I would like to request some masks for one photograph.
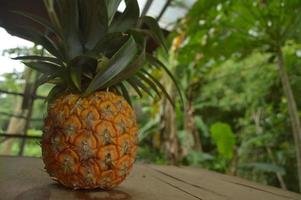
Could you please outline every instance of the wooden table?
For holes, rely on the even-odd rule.
[[[115,189],[108,192],[99,190],[87,191],[74,191],[66,189],[53,182],[43,170],[43,162],[39,159],[33,158],[0,157],[0,200],[78,200],[156,200],[236,200],[301,200],[301,195],[272,187],[262,185],[244,180],[236,177],[232,177],[201,169],[186,167],[161,166],[136,164],[132,173],[125,182]]]

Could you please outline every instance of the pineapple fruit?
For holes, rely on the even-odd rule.
[[[130,94],[135,92],[140,96],[145,94],[153,96],[163,94],[171,100],[163,85],[152,75],[154,70],[164,70],[175,83],[174,79],[167,67],[151,54],[146,52],[147,40],[151,38],[166,49],[163,35],[155,19],[147,16],[139,17],[139,8],[137,0],[125,0],[126,8],[121,14],[116,11],[122,0],[44,0],[45,7],[48,13],[48,19],[19,11],[13,11],[17,15],[33,21],[35,26],[11,26],[6,28],[10,33],[26,39],[43,46],[51,56],[43,56],[35,55],[18,57],[14,59],[22,60],[24,64],[38,71],[39,75],[39,84],[50,83],[54,85],[47,98],[48,104],[48,114],[45,120],[42,143],[42,155],[46,170],[52,178],[67,187],[75,189],[92,189],[97,188],[110,189],[121,183],[129,173],[135,160],[138,138],[138,130],[135,114],[131,106]]]
[[[134,112],[130,106],[123,97],[110,92],[103,92],[101,91],[87,97],[82,98],[78,95],[72,94],[61,96],[49,107],[48,116],[45,120],[44,134],[42,144],[43,159],[46,166],[47,172],[65,186],[75,188],[95,188],[100,187],[106,189],[112,188],[122,182],[128,174],[133,165],[135,159],[137,144],[137,133],[138,131]]]

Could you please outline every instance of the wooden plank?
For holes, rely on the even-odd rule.
[[[301,199],[300,195],[274,188],[265,186],[212,172],[193,168],[183,168],[167,166],[160,166],[136,164],[132,173],[125,182],[115,189],[109,192],[100,190],[84,191],[73,191],[65,188],[53,182],[46,173],[43,168],[43,164],[40,159],[32,158],[0,157],[0,200],[28,200],[26,199],[34,200],[61,200],[75,200],[79,199],[83,200],[87,199],[100,200],[136,200],[140,199],[151,200],[226,200],[242,200],[275,200],[297,200]]]
[[[223,195],[227,199],[260,200],[301,200],[301,195],[291,192],[273,187],[260,184],[249,181],[236,177],[229,176],[206,170],[197,168],[183,168],[172,166],[151,166],[151,168],[155,170],[164,176],[170,177],[176,181],[179,181],[191,185],[191,187],[200,188],[200,189],[210,191],[215,194]]]

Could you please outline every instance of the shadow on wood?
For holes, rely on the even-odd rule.
[[[62,186],[56,183],[52,183],[54,184],[50,184],[42,186],[35,187],[31,189],[25,191],[18,195],[15,199],[16,200],[29,200],[29,199],[33,200],[60,199],[69,199],[92,200],[130,200],[131,196],[125,192],[118,190],[105,191],[97,190],[79,190],[73,191]]]

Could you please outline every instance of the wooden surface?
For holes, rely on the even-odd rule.
[[[136,164],[133,171],[127,180],[117,188],[108,192],[99,190],[87,191],[74,191],[66,189],[53,182],[43,170],[43,165],[40,159],[28,158],[0,157],[0,200],[78,200],[156,200],[236,200],[301,200],[301,195],[271,187],[265,186],[237,178],[195,168],[185,168],[166,166],[142,165]]]

